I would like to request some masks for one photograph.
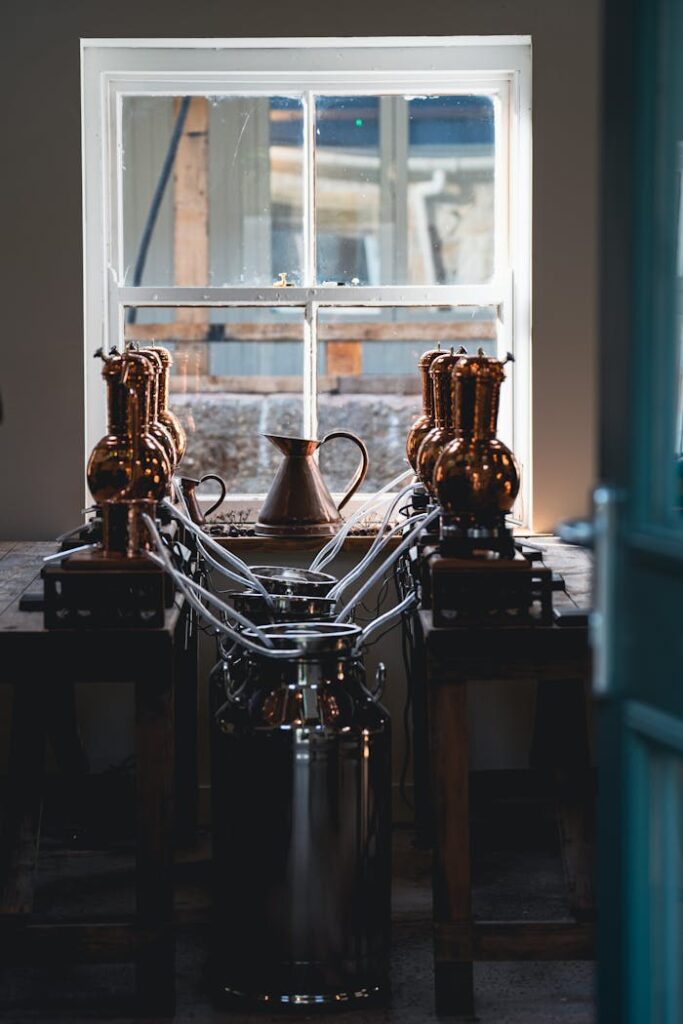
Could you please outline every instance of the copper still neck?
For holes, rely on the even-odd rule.
[[[181,462],[187,447],[187,438],[186,433],[178,417],[170,408],[170,375],[173,359],[168,349],[161,347],[155,347],[153,351],[157,354],[161,362],[162,371],[159,380],[159,400],[158,417],[160,421],[170,432],[177,452],[177,463]]]
[[[122,380],[123,367],[121,357],[117,354],[106,358],[102,370],[102,376],[105,381],[107,392],[107,414],[108,434],[113,435],[119,435],[125,433],[127,425],[127,392]]]
[[[442,354],[432,362],[429,371],[432,387],[434,415],[434,425],[436,429],[449,430],[453,428],[453,415],[451,395],[451,373],[459,357],[452,349],[449,353]]]
[[[430,369],[432,364],[436,358],[443,354],[439,343],[436,348],[423,353],[419,360],[418,365],[421,378],[422,408],[424,415],[433,421],[434,415],[434,402],[432,381],[430,375]]]

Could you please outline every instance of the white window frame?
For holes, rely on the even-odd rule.
[[[126,306],[266,307],[297,306],[304,310],[303,430],[313,438],[317,430],[317,313],[324,307],[493,305],[498,311],[498,354],[513,353],[516,363],[502,394],[499,433],[514,450],[524,470],[517,520],[524,527],[532,524],[531,369],[531,40],[525,36],[497,37],[433,37],[315,39],[81,39],[86,456],[105,430],[105,403],[95,349],[122,342]],[[304,277],[302,287],[133,287],[123,285],[122,174],[121,126],[123,98],[132,95],[304,95],[304,190],[314,203],[315,178],[312,143],[315,131],[313,95],[425,94],[485,94],[494,96],[496,152],[494,276],[489,283],[479,285],[319,286],[315,282],[315,235],[310,218],[304,230]]]

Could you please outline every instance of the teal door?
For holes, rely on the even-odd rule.
[[[683,321],[683,188],[683,0],[606,0],[603,150],[603,240],[600,404],[601,408],[601,485],[596,492],[595,539],[597,582],[595,636],[595,691],[598,702],[599,807],[598,893],[598,995],[600,1024],[683,1024],[683,428],[681,374],[681,325]]]

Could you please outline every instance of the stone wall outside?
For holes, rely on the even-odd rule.
[[[225,479],[229,493],[263,493],[267,491],[281,458],[280,453],[262,435],[266,433],[300,436],[302,419],[302,398],[289,394],[233,394],[199,393],[174,396],[172,406],[188,431],[188,448],[181,467],[183,476],[198,477],[207,472],[217,473]],[[334,429],[347,429],[359,435],[369,449],[370,466],[362,491],[376,490],[406,468],[405,441],[409,428],[420,411],[420,396],[366,394],[334,395],[319,395],[319,438]],[[358,450],[351,442],[341,439],[332,441],[321,450],[320,466],[330,491],[343,491],[358,463]]]

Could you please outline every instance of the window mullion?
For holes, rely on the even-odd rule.
[[[304,232],[304,266],[303,271],[304,287],[314,289],[317,273],[316,236],[315,213],[316,208],[315,193],[316,186],[315,165],[316,120],[314,94],[308,90],[303,97],[304,119],[304,138],[303,143],[304,177],[303,212]],[[316,438],[317,431],[317,303],[308,301],[304,311],[303,381],[303,432],[305,437]]]
[[[304,360],[303,377],[303,427],[304,437],[313,438],[317,436],[318,421],[317,398],[317,339],[318,307],[316,302],[308,302],[305,307],[304,326],[304,346],[303,356]]]
[[[304,127],[303,152],[304,168],[303,197],[304,245],[304,265],[303,270],[304,286],[309,288],[315,286],[317,258],[316,249],[315,210],[316,206],[315,197],[316,184],[315,175],[315,145],[316,131],[315,98],[313,92],[306,92],[303,97]]]

